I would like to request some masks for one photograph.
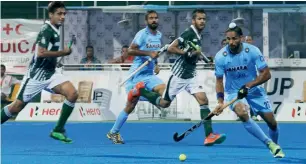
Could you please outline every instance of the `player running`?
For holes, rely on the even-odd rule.
[[[72,140],[66,136],[64,126],[68,118],[72,112],[76,101],[78,97],[77,91],[73,85],[63,75],[56,72],[55,70],[57,62],[57,57],[65,56],[71,54],[71,48],[65,47],[63,51],[59,51],[60,43],[60,33],[59,29],[60,25],[64,23],[66,11],[65,6],[62,2],[57,1],[49,3],[48,10],[50,21],[46,21],[42,27],[36,39],[36,50],[29,67],[29,69],[22,82],[17,99],[12,103],[4,108],[1,112],[1,125],[10,118],[17,115],[33,97],[40,93],[43,89],[52,91],[57,94],[61,94],[66,98],[64,102],[60,116],[56,126],[51,132],[50,136],[55,139],[71,144]]]
[[[192,25],[183,32],[180,37],[173,42],[171,44],[168,48],[169,53],[181,55],[175,62],[171,70],[172,74],[169,79],[164,93],[163,93],[162,97],[158,95],[148,91],[144,89],[140,89],[141,96],[145,97],[153,104],[160,107],[165,108],[169,106],[173,100],[181,91],[186,90],[189,94],[193,95],[199,104],[200,108],[200,113],[201,119],[206,118],[210,112],[208,99],[202,86],[197,84],[196,75],[196,62],[200,59],[201,55],[201,49],[195,50],[187,42],[191,42],[195,45],[201,45],[201,36],[200,34],[205,27],[206,21],[206,14],[204,10],[198,9],[193,11],[192,16]],[[204,126],[205,136],[204,145],[209,146],[222,143],[227,137],[223,134],[213,133],[212,122],[210,120],[205,122]]]
[[[279,133],[278,126],[272,111],[270,102],[263,87],[259,86],[271,78],[271,74],[262,54],[258,48],[250,44],[240,42],[243,34],[241,29],[235,23],[231,23],[228,30],[226,32],[226,37],[228,44],[217,53],[215,59],[216,90],[219,104],[214,111],[214,113],[219,114],[222,112],[221,108],[224,103],[224,90],[226,94],[226,101],[230,101],[237,97],[239,100],[234,103],[230,107],[241,120],[246,130],[251,134],[264,143],[268,147],[275,158],[283,158],[285,155],[278,143],[278,135]],[[264,119],[268,126],[271,139],[267,137],[259,126],[253,120],[249,118],[247,111],[249,107],[257,113]],[[223,84],[223,77],[225,74],[225,90]],[[257,75],[257,70],[259,71],[259,75]]]
[[[139,99],[140,93],[134,92],[139,90],[141,88],[145,88],[150,91],[152,91],[161,96],[165,89],[165,83],[154,74],[154,67],[156,63],[157,52],[161,47],[161,43],[162,33],[157,30],[158,24],[158,16],[157,12],[153,10],[149,10],[145,15],[145,19],[147,27],[143,29],[138,32],[133,40],[131,45],[128,50],[129,55],[135,56],[134,60],[129,72],[131,73],[142,65],[146,61],[150,58],[154,59],[146,66],[142,69],[129,80],[125,83],[126,90],[128,93],[128,99],[127,104],[123,111],[119,115],[116,121],[111,130],[107,133],[107,137],[115,144],[123,144],[124,141],[119,132],[121,128],[126,121],[129,115],[134,109]],[[140,100],[146,100],[141,97]]]

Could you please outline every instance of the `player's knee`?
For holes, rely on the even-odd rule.
[[[202,101],[204,102],[199,104],[208,104],[209,102],[207,97],[205,96],[203,100]]]
[[[201,93],[196,95],[197,97],[198,102],[199,100],[199,104],[206,104],[206,106],[209,102],[205,92],[203,92]]]
[[[244,122],[248,120],[249,118],[248,113],[244,104],[240,103],[238,103],[235,107],[235,112],[237,115],[241,120],[242,121]]]
[[[67,92],[66,98],[67,100],[73,103],[75,103],[77,101],[78,97],[78,93],[75,89],[74,91],[72,91],[68,93]]]

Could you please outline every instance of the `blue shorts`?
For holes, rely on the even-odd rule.
[[[127,81],[125,85],[126,93],[128,93],[137,83],[143,81],[145,85],[145,89],[150,90],[148,91],[153,91],[153,88],[159,85],[164,84],[164,82],[159,78],[155,75],[151,75],[147,76],[143,76],[139,78],[140,77],[134,78],[130,79],[132,80]],[[147,101],[147,99],[141,96],[139,100],[142,101]]]
[[[263,88],[256,88],[254,91],[250,92],[249,93],[245,98],[237,100],[236,102],[231,105],[230,104],[230,109],[233,111],[236,104],[238,103],[242,103],[248,106],[256,113],[261,112],[263,113],[272,112],[272,107],[270,101]],[[231,93],[227,94],[225,99],[227,103],[228,102],[229,102],[237,97],[237,93]]]

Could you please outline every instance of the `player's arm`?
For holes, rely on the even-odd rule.
[[[184,47],[186,42],[188,41],[190,33],[189,35],[188,31],[186,31],[182,33],[179,38],[175,39],[170,45],[167,50],[168,52],[173,54],[184,55],[188,53],[188,51],[181,50],[180,47]]]
[[[216,87],[217,99],[218,103],[216,107],[213,111],[214,114],[217,115],[221,114],[224,111],[222,110],[224,103],[224,91],[223,78],[224,77],[216,76]]]
[[[135,56],[151,56],[153,58],[157,57],[151,54],[153,54],[157,55],[157,53],[155,54],[154,52],[148,51],[144,51],[139,49],[140,46],[144,44],[145,44],[144,35],[144,33],[140,32],[138,32],[132,42],[129,48],[128,49],[128,55]]]
[[[216,77],[216,86],[215,90],[216,88],[217,98],[218,104],[223,104],[224,102],[224,90],[223,77]]]
[[[222,109],[224,102],[224,88],[223,77],[225,73],[225,68],[223,64],[223,59],[217,56],[219,56],[217,53],[216,57],[215,64],[215,69],[216,83],[216,87],[215,87],[217,95],[216,94],[217,98],[218,104],[213,112],[214,114],[218,115],[223,112],[222,111],[221,109]]]
[[[180,37],[173,41],[170,45],[167,50],[169,53],[182,55],[186,55],[190,56],[198,54],[202,53],[198,50],[194,51],[193,50],[187,43],[187,47],[184,46],[186,46],[185,44],[189,39],[189,35],[190,35],[188,31],[184,31],[186,32],[182,33]],[[183,50],[180,49],[180,47],[185,47],[185,49]],[[194,52],[191,52],[192,51]]]
[[[170,45],[167,50],[168,52],[174,54],[185,55],[186,53],[186,52],[180,49],[179,46],[180,44],[179,39],[177,39],[173,41]]]
[[[268,67],[266,63],[262,54],[258,48],[256,48],[255,51],[256,52],[253,57],[253,60],[255,60],[255,62],[257,69],[259,72],[259,74],[256,79],[250,82],[245,85],[247,88],[251,88],[255,86],[260,85],[264,83],[270,79],[271,77],[270,69]]]
[[[45,48],[38,46],[38,51],[37,56],[40,57],[57,57],[66,56],[70,54],[71,53],[71,49],[70,49],[66,47],[64,50],[60,51],[49,51]]]
[[[71,49],[67,47],[63,48],[65,49],[61,51],[50,51],[47,49],[51,39],[51,35],[48,31],[44,30],[46,31],[41,31],[42,35],[41,39],[37,42],[38,46],[37,55],[39,57],[57,57],[69,55],[71,53]]]
[[[267,67],[264,68],[258,71],[260,72],[259,76],[256,76],[258,77],[254,80],[246,84],[246,87],[251,88],[255,86],[260,85],[264,83],[270,79],[271,77],[270,69]]]
[[[152,52],[151,51],[147,51],[139,50],[139,45],[135,44],[136,43],[132,43],[129,48],[128,51],[128,55],[135,56],[151,56],[152,54]]]

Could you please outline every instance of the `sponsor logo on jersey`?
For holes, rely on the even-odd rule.
[[[236,66],[238,67],[233,67],[227,68],[226,72],[227,71],[229,72],[233,71],[246,70],[247,68],[247,66]]]
[[[161,48],[161,44],[153,44],[147,43],[146,46],[146,48]]]

